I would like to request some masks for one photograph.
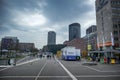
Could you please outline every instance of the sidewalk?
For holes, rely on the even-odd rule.
[[[36,57],[27,56],[21,59],[16,60],[15,66],[16,65],[19,65],[25,63],[31,62],[39,58]],[[1,62],[0,67],[13,67],[14,65],[10,65],[8,64],[8,60],[3,60],[5,61],[1,60],[0,59],[0,64]]]
[[[104,63],[104,60],[97,62],[99,61],[94,61],[94,63],[91,59],[91,61],[87,59],[83,58],[81,60],[82,63],[89,63],[87,64],[91,63],[102,64],[107,65],[120,65],[119,63],[114,63],[114,60],[112,64],[111,61],[109,64],[107,63],[108,62]]]
[[[89,66],[93,65],[97,65],[99,63],[94,61],[95,62],[91,61],[90,61],[84,58],[81,59],[82,65],[91,65]]]

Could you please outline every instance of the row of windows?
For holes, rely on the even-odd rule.
[[[120,24],[114,24],[113,27],[113,29],[118,29],[119,28],[120,30]]]
[[[114,33],[113,31],[114,35],[116,35],[120,34],[120,29],[119,31],[114,31]]]
[[[120,7],[112,7],[112,10],[120,10]]]
[[[114,37],[115,42],[116,41],[119,41],[119,38],[118,37]]]
[[[111,4],[116,5],[120,5],[120,1],[111,1]]]
[[[111,20],[119,22],[118,21],[120,22],[120,18],[114,18]]]
[[[112,13],[113,16],[120,16],[120,13]]]

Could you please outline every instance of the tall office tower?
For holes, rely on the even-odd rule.
[[[110,49],[110,48],[112,45],[115,49],[120,48],[120,0],[96,0],[96,17],[97,27],[98,33],[97,31],[98,39],[98,46],[104,49]]]
[[[81,37],[80,28],[80,24],[78,23],[72,23],[74,24],[70,24],[69,27],[69,41],[74,40],[72,39],[80,38]]]
[[[48,34],[48,45],[55,45],[56,43],[56,33],[53,31],[49,31]]]

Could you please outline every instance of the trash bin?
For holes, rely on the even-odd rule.
[[[104,64],[104,59],[102,57],[100,60],[100,63]]]
[[[111,59],[111,64],[115,64],[115,59]]]
[[[105,65],[107,62],[107,58],[105,56],[104,61]]]

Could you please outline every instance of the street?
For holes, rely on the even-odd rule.
[[[90,65],[83,65],[81,64],[85,61],[66,61],[54,58],[48,58],[44,57],[46,58],[38,58],[31,61],[22,63],[15,66],[9,67],[0,67],[0,80],[103,80],[107,79],[112,80],[119,80],[120,76],[120,64],[113,64],[115,65],[109,64],[102,64],[98,63],[98,65],[88,66]]]

